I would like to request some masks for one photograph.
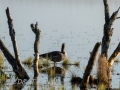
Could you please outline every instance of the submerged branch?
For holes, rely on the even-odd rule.
[[[100,42],[97,42],[95,45],[91,55],[89,59],[88,64],[84,73],[82,82],[81,87],[82,88],[87,88],[87,86],[89,82],[89,77],[91,73],[96,60],[96,58],[99,48],[101,44]]]

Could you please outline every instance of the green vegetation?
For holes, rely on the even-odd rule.
[[[50,64],[49,60],[40,60],[42,59],[38,60],[38,68],[42,68],[42,66],[50,66]],[[24,64],[30,67],[32,66],[33,60],[32,56],[29,57],[22,62]]]
[[[28,65],[32,65],[33,60],[32,56],[30,56],[21,63]]]
[[[7,80],[8,77],[7,76],[1,69],[0,72],[0,82],[3,83]]]
[[[72,90],[77,90],[77,86],[76,85],[72,85]]]
[[[46,67],[50,66],[50,61],[46,59],[46,60],[43,61],[43,66],[48,66]]]
[[[63,65],[67,65],[71,64],[68,57],[67,59],[66,57],[65,61],[64,59],[62,65],[65,66]]]
[[[106,85],[104,84],[99,84],[97,90],[106,90]]]
[[[1,51],[0,54],[0,69],[3,65],[3,56]]]
[[[38,68],[42,68],[42,64],[41,60],[38,60]]]
[[[58,90],[66,90],[64,86],[65,85],[60,85],[59,87],[58,85]]]

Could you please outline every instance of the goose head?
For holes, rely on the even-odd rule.
[[[64,60],[67,56],[67,52],[65,50],[65,43],[63,43],[61,48],[61,52],[63,55]]]
[[[63,43],[61,49],[61,53],[64,53],[65,51],[65,43]]]

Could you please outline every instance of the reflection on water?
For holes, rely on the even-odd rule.
[[[25,80],[17,79],[13,85],[11,85],[10,89],[13,90],[22,90],[24,88],[25,84],[28,80],[24,79]]]
[[[33,23],[38,22],[38,25],[42,32],[42,35],[40,45],[40,53],[45,53],[51,51],[58,50],[61,45],[61,43],[65,42],[66,44],[66,50],[70,59],[72,63],[76,60],[80,60],[81,67],[85,67],[89,58],[89,53],[93,48],[93,47],[96,42],[100,42],[102,39],[103,34],[104,16],[104,10],[103,1],[101,0],[34,0],[34,2],[31,0],[27,1],[21,0],[0,0],[1,1],[0,6],[0,37],[3,41],[12,54],[13,54],[13,50],[10,38],[9,37],[9,32],[7,24],[7,20],[5,12],[6,7],[10,7],[11,14],[13,19],[14,26],[16,33],[16,38],[18,45],[19,53],[20,51],[21,60],[23,60],[29,56],[33,56],[33,49],[35,37],[32,31],[31,32],[30,24]],[[114,30],[114,31],[111,42],[109,52],[109,57],[113,51],[116,47],[120,39],[119,34],[120,36],[119,28],[120,30],[119,22],[120,24],[120,20],[116,20],[113,26]],[[117,10],[120,4],[120,0],[109,0],[110,14],[116,10]],[[84,71],[83,68],[79,70],[73,67],[67,70],[69,71],[73,71],[81,77],[82,77]],[[111,86],[115,87],[119,86],[119,80],[115,77],[113,77],[115,81],[111,82],[114,84]],[[48,77],[42,78],[44,77],[39,76],[38,81],[39,84],[41,79],[45,84],[46,82],[46,78]],[[95,67],[92,74],[96,76],[96,65]],[[64,79],[68,84],[70,79],[68,78],[64,78]],[[31,74],[31,79],[33,74],[29,69],[28,72],[30,76]],[[119,64],[117,68],[116,66],[116,72],[119,72]],[[7,61],[6,60],[5,65],[5,66],[9,65]],[[67,72],[66,77],[70,77],[69,72],[68,74]],[[71,88],[67,87],[68,90]]]
[[[62,84],[64,84],[65,72],[65,70],[59,67],[54,66],[54,67],[47,68],[42,70],[42,73],[47,73],[48,75],[48,82],[49,80],[50,84],[53,84],[55,80],[55,82],[57,82],[60,76],[61,85]]]

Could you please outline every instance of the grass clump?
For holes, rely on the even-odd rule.
[[[0,71],[0,82],[3,83],[8,79],[8,77],[1,69]]]
[[[42,63],[39,59],[38,62],[38,68],[42,68]]]
[[[31,55],[30,57],[29,57],[23,61],[23,64],[32,65],[33,59]]]
[[[102,85],[106,86],[108,82],[108,77],[107,73],[108,69],[108,63],[106,59],[106,57],[100,56],[99,55],[98,62],[97,75],[98,80],[98,84],[104,86]]]
[[[66,57],[65,61],[64,59],[62,65],[65,66],[63,65],[67,65],[71,64],[68,57],[67,59]]]
[[[50,61],[46,59],[46,60],[43,61],[43,66],[47,66],[46,67],[50,66]]]
[[[3,65],[3,55],[1,51],[0,54],[0,69]]]
[[[77,68],[78,67],[80,66],[80,61],[75,61],[74,64]]]
[[[72,76],[71,74],[71,80],[70,81],[72,85],[81,85],[79,84],[83,81],[82,80],[79,76],[78,78],[75,73],[71,72]]]
[[[63,61],[62,65],[65,70],[68,70],[70,66],[71,62],[70,64],[69,58],[67,58],[64,60]]]

